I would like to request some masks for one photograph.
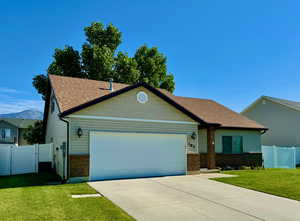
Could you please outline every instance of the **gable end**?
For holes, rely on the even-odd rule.
[[[64,117],[71,114],[81,110],[90,106],[104,101],[129,91],[139,87],[143,87],[147,89],[151,92],[165,101],[192,119],[204,125],[207,125],[207,123],[192,113],[182,106],[177,103],[173,100],[158,90],[143,82],[137,84],[129,86],[101,97],[85,103],[76,107],[70,109],[61,113],[59,116]]]

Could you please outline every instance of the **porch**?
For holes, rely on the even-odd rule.
[[[253,167],[258,166],[262,166],[262,161],[261,144],[260,140],[261,132],[257,130],[228,129],[223,129],[218,127],[211,126],[206,128],[199,128],[198,139],[198,145],[199,153],[188,153],[187,159],[188,163],[188,171],[198,171],[202,168],[214,169],[219,167],[223,168],[228,166],[233,167],[246,166]]]

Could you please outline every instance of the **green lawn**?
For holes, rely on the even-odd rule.
[[[300,169],[264,169],[260,170],[247,170],[227,171],[223,173],[227,174],[238,175],[238,177],[222,178],[215,178],[212,180],[216,180],[222,182],[255,190],[267,193],[292,199],[299,200],[300,202]]]
[[[70,194],[80,194],[97,193],[85,183],[56,185],[43,185],[46,183],[56,178],[48,173],[38,175],[34,174],[22,175],[7,177],[0,177],[0,220],[27,221],[46,220],[64,221],[69,220],[90,220],[101,221],[105,220],[118,221],[131,221],[135,220],[107,199],[103,197],[97,198],[88,198],[72,199]]]

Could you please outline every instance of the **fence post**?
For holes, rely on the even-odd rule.
[[[278,164],[277,159],[278,161],[277,156],[277,149],[275,145],[272,146],[273,150],[273,168],[277,168],[278,166]]]
[[[292,147],[293,153],[293,168],[296,168],[296,148],[294,147]]]
[[[35,172],[38,173],[39,169],[39,144],[35,144],[35,151],[36,155],[35,160],[36,160],[35,165]]]
[[[51,164],[51,168],[55,167],[54,166],[54,147],[53,143],[48,144],[50,145],[50,152]]]
[[[13,155],[13,151],[12,150],[13,146],[10,146],[10,177],[12,174],[12,167]]]

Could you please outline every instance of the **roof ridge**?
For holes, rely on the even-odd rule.
[[[84,80],[96,82],[109,83],[109,81],[98,80],[86,78],[75,77],[71,76],[65,76],[59,75],[49,74],[47,75],[61,78],[70,78],[78,80]],[[130,86],[130,84],[121,83],[117,82],[113,82],[114,84],[118,84],[126,86]]]
[[[275,103],[286,107],[299,112],[300,110],[300,102],[294,101],[278,98],[266,96],[263,96],[261,97]]]
[[[172,95],[179,98],[192,99],[196,99],[209,101],[213,101],[216,102],[212,99],[202,98],[194,97],[190,97],[182,96]]]
[[[299,103],[300,105],[300,101],[295,101],[287,99],[280,98],[276,97],[268,96],[263,95],[262,97],[268,99],[275,99],[285,101],[296,103]]]
[[[93,82],[102,83],[109,83],[109,81],[96,80],[87,78],[83,78],[68,76],[63,76],[59,75],[49,74],[49,76],[51,76],[63,78],[70,78],[78,80],[85,80]],[[132,84],[128,84],[116,82],[115,81],[112,83],[122,86],[126,87],[134,85],[140,83],[147,83],[145,82],[140,82]],[[166,93],[168,93],[173,96],[175,96],[175,95],[171,93],[171,92],[166,89],[162,88],[154,87],[154,88],[162,91]]]

